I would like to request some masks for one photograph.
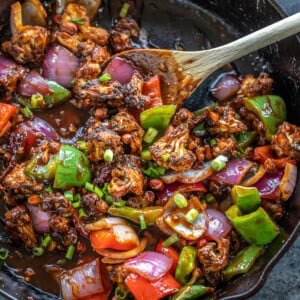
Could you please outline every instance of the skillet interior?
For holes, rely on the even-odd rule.
[[[241,5],[241,1],[219,0],[194,0],[190,1],[178,0],[147,0],[141,1],[137,0],[139,9],[139,15],[142,26],[149,34],[149,41],[152,46],[163,48],[173,48],[177,45],[183,45],[185,50],[195,50],[223,44],[249,32],[267,25],[280,19],[283,15],[274,3],[270,1],[247,0]],[[275,93],[283,96],[287,103],[289,121],[300,125],[300,120],[296,118],[300,113],[300,79],[298,75],[300,70],[300,55],[299,51],[300,39],[293,37],[235,62],[233,66],[225,66],[226,71],[236,71],[242,74],[252,73],[256,75],[263,70],[269,72],[275,80]],[[256,291],[264,282],[267,274],[271,267],[285,251],[296,235],[299,226],[300,206],[300,186],[298,178],[297,190],[288,207],[288,218],[284,219],[281,225],[284,233],[276,239],[266,252],[258,261],[250,273],[237,279],[233,282],[218,291],[218,296],[223,299],[241,299]],[[3,294],[11,295],[17,299],[27,299],[28,296],[32,296],[36,299],[57,299],[57,296],[47,294],[20,281],[4,266],[0,273],[3,280],[0,284]],[[217,78],[219,71],[212,75],[185,104],[188,108],[195,110],[208,104],[211,100],[207,95],[208,86]],[[98,20],[99,25],[110,26],[109,12],[113,13],[114,4],[119,0],[105,1],[104,10]],[[47,287],[46,279],[39,277],[40,286]],[[0,8],[0,22],[4,21],[2,16],[9,15],[1,10],[2,2]],[[23,258],[30,267],[30,255]],[[0,235],[0,241],[6,238]],[[48,292],[52,291],[49,285]]]

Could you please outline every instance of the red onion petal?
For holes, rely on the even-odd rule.
[[[217,210],[213,209],[206,209],[206,210],[208,217],[209,222],[208,227],[206,232],[210,237],[215,238],[220,238],[224,237],[228,234],[232,227],[232,226],[230,222],[226,216],[221,212]]]
[[[229,98],[235,94],[240,88],[240,83],[236,76],[226,74],[220,78],[216,84],[211,90],[211,92],[212,96],[218,100],[225,100]]]
[[[85,227],[86,230],[91,231],[96,230],[109,229],[116,225],[127,225],[127,223],[124,219],[116,217],[110,217],[106,218],[103,218],[93,223],[87,224]]]
[[[75,78],[75,74],[79,66],[79,59],[71,52],[67,49],[59,45],[52,45],[48,50],[45,57],[43,64],[43,74],[46,78],[54,81],[66,88],[70,88],[72,80]]]
[[[239,159],[233,159],[228,162],[225,168],[211,176],[210,179],[222,182],[229,185],[239,185],[246,174],[254,164],[255,163],[247,160]]]
[[[122,85],[128,83],[133,75],[134,71],[133,67],[127,62],[124,59],[116,57],[110,62],[104,72],[104,73],[108,73],[111,75],[111,79],[115,81],[119,81]]]
[[[62,291],[63,299],[66,300],[73,300],[81,298],[90,296],[95,294],[104,292],[104,287],[102,281],[100,270],[100,257],[91,262],[81,265],[73,269],[63,272],[60,277],[60,282]]]
[[[27,208],[28,208],[32,223],[33,226],[35,230],[39,233],[45,233],[49,232],[49,223],[51,216],[51,214],[52,213],[43,211],[42,209],[37,206],[32,206],[34,205],[26,204]]]
[[[36,71],[32,70],[22,79],[17,88],[17,93],[24,96],[31,96],[38,93],[44,96],[48,96],[52,94],[54,92],[53,91],[42,76]]]
[[[141,276],[150,281],[156,280],[160,278],[168,272],[172,266],[172,259],[171,259],[163,254],[155,252],[150,251],[146,251],[133,258],[124,264],[122,267]]]
[[[282,200],[287,201],[293,193],[294,190],[296,186],[297,178],[297,166],[293,165],[295,164],[287,163],[285,167],[284,174],[280,184],[281,198]]]
[[[263,176],[260,180],[256,182],[253,186],[257,188],[261,197],[265,199],[270,199],[279,200],[280,196],[280,191],[279,186],[281,181],[283,177],[284,171],[283,169],[278,169],[277,173],[275,174],[270,174],[268,173]]]

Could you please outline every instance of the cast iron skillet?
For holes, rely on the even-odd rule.
[[[285,17],[285,15],[278,5],[272,0],[259,1],[255,0],[242,1],[232,0],[137,0],[138,12],[142,26],[149,34],[150,45],[162,48],[172,48],[181,44],[187,50],[195,50],[220,45]],[[242,74],[252,73],[256,75],[263,70],[269,72],[275,81],[275,93],[280,95],[286,100],[288,112],[288,121],[300,125],[299,117],[300,113],[300,38],[296,36],[283,41],[235,62],[232,66],[226,66],[224,70],[235,70]],[[230,284],[222,286],[217,292],[218,299],[242,299],[248,297],[262,287],[270,271],[274,265],[285,252],[297,236],[300,226],[300,181],[298,177],[297,188],[287,207],[287,215],[281,223],[282,233],[259,259],[249,273],[234,280]],[[58,299],[57,296],[44,292],[30,285],[20,281],[10,270],[7,266],[3,265],[0,271],[0,294],[10,299],[28,299],[29,295],[36,299]],[[186,103],[185,106],[192,110],[198,109],[212,102],[207,93],[208,87],[217,77],[220,72],[217,72],[207,80]],[[113,13],[114,3],[118,0],[110,0],[104,3],[104,9],[98,23],[106,27],[110,27],[109,13]],[[9,13],[8,9],[13,0],[8,0],[0,2],[0,24],[6,24]]]

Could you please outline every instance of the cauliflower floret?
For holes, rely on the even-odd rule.
[[[299,160],[300,158],[300,127],[298,127],[287,122],[285,122],[281,125],[280,125],[275,135],[272,136],[271,144],[272,148],[277,154],[278,157],[288,157],[291,159],[295,159]]]
[[[138,195],[142,195],[144,191],[143,192],[144,184],[144,178],[142,172],[141,166],[141,162],[139,158],[133,155],[124,155],[121,161],[118,162],[116,166],[112,171],[111,176],[112,174],[112,179],[108,187],[109,194],[114,197],[121,197],[129,193],[132,193]]]
[[[189,140],[189,129],[187,128],[187,124],[182,124],[170,131],[168,130],[166,134],[149,147],[152,157],[160,166],[165,168],[172,169],[178,172],[183,172],[189,170],[192,166],[195,161],[196,161],[196,157],[194,153],[186,148]]]

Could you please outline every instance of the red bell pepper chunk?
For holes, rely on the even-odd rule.
[[[297,163],[297,161],[293,159],[289,159],[288,157],[280,158],[275,158],[274,154],[273,153],[271,145],[265,145],[267,146],[256,147],[254,150],[254,159],[259,162],[262,163],[263,163],[268,159],[273,159],[275,162],[277,167],[280,168],[285,168],[285,166],[288,162],[289,163],[296,165]]]
[[[1,137],[1,132],[5,127],[15,112],[17,107],[16,106],[5,103],[0,103],[0,135]],[[5,132],[2,134],[3,135]]]
[[[136,274],[132,273],[126,278],[125,282],[127,286],[136,299],[137,300],[158,300],[163,298],[168,295],[175,293],[179,290],[180,284],[176,281],[172,275],[168,273],[159,279],[151,282]]]
[[[163,254],[172,259],[173,263],[172,262],[172,266],[169,272],[172,274],[174,274],[179,260],[179,256],[177,252],[171,246],[167,247],[163,247],[162,245],[164,241],[162,239],[161,242],[160,240],[156,246],[155,251],[159,253]]]
[[[154,107],[163,105],[163,102],[161,94],[160,79],[158,75],[155,75],[145,82],[143,86],[143,93],[144,95],[149,97],[151,101],[150,102],[146,107],[145,109],[153,108]]]

